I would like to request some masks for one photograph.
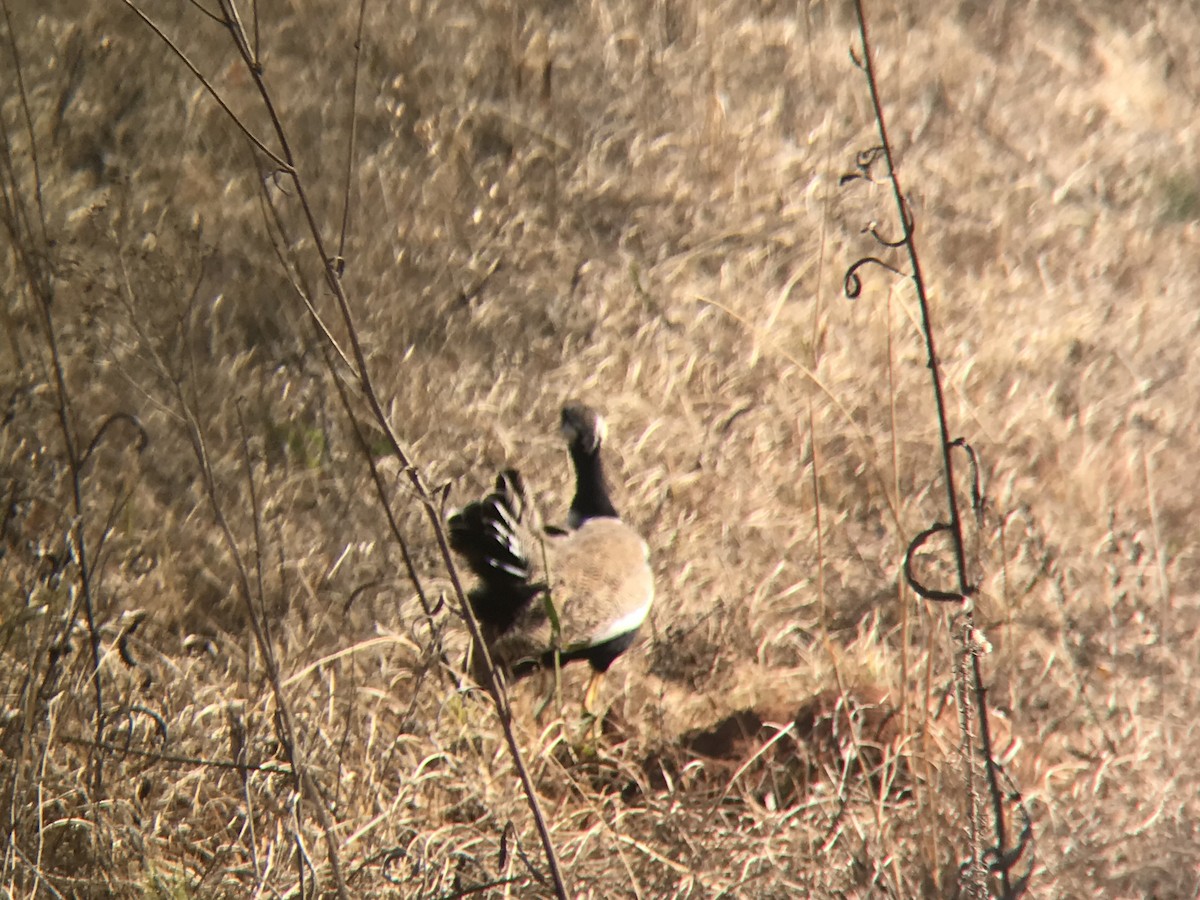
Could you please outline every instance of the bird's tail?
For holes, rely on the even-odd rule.
[[[533,570],[530,555],[535,549],[529,546],[530,524],[527,520],[532,514],[522,478],[516,470],[508,469],[498,474],[494,491],[482,499],[468,504],[448,520],[450,546],[462,556],[485,587],[509,591],[528,585]]]

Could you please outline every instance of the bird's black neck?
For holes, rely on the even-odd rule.
[[[569,510],[569,524],[573,527],[577,527],[587,519],[601,517],[617,517],[618,513],[610,500],[602,469],[599,448],[590,453],[576,444],[570,450],[576,477],[576,491]]]

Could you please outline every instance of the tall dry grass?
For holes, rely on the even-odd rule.
[[[548,682],[514,685],[512,725],[573,896],[940,896],[952,893],[965,848],[947,613],[915,601],[898,577],[907,540],[942,514],[936,431],[912,297],[900,283],[872,276],[856,302],[842,296],[844,270],[873,245],[861,228],[891,215],[884,191],[837,182],[874,135],[864,84],[848,58],[854,23],[845,6],[621,1],[605,4],[369,4],[352,103],[358,8],[333,3],[241,10],[325,241],[346,259],[342,282],[386,417],[428,486],[461,503],[508,463],[520,465],[548,513],[564,509],[571,487],[556,424],[560,402],[578,395],[606,412],[617,504],[651,540],[660,597],[642,642],[613,668],[605,692],[613,708],[603,740],[589,741],[575,711],[583,673],[564,671],[559,702],[536,718]],[[336,890],[335,859],[349,896],[549,895],[545,859],[492,703],[459,672],[467,635],[424,510],[358,393],[345,411],[333,374],[347,375],[297,295],[305,290],[340,347],[348,343],[294,191],[165,45],[123,4],[6,4],[3,69],[5,232],[0,451],[3,887],[14,896],[309,896]],[[977,548],[992,720],[1036,829],[1039,896],[1195,896],[1200,879],[1196,643],[1200,609],[1188,462],[1200,446],[1195,420],[1200,168],[1194,112],[1200,81],[1200,18],[1192,4],[967,3],[869,8],[883,89],[931,283],[953,427],[982,451],[991,506]],[[274,148],[272,124],[228,34],[196,5],[143,5],[253,134]],[[767,739],[807,703],[846,695],[896,711],[868,778],[813,733]],[[377,462],[432,615],[423,608],[376,496],[354,421]],[[339,246],[347,170],[351,202],[344,249]]]

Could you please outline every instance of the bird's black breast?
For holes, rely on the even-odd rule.
[[[578,660],[586,660],[596,672],[606,672],[613,662],[627,650],[634,642],[638,629],[634,628],[628,632],[618,635],[599,644],[558,653],[559,665]],[[554,665],[555,651],[548,651],[542,665],[549,667]]]

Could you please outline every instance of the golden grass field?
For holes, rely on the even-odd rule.
[[[0,892],[12,897],[314,897],[380,897],[551,896],[547,862],[492,700],[462,675],[467,632],[422,499],[302,296],[343,351],[358,336],[381,407],[424,484],[448,509],[479,494],[502,465],[519,465],[550,520],[562,517],[572,488],[557,410],[579,396],[609,419],[608,467],[620,508],[651,542],[659,597],[640,641],[608,674],[604,734],[590,738],[577,708],[587,668],[511,685],[512,725],[572,898],[953,897],[970,846],[954,682],[953,608],[916,599],[900,573],[907,542],[946,513],[937,422],[912,283],[868,267],[859,299],[844,297],[843,274],[864,254],[908,264],[863,231],[899,234],[888,185],[838,181],[877,140],[850,4],[636,0],[586,3],[423,0],[366,4],[355,100],[357,4],[306,2],[238,6],[328,254],[341,255],[354,335],[341,319],[292,181],[230,119],[279,153],[272,121],[215,2],[139,4],[230,108],[226,110],[127,3],[5,1],[3,50],[4,196],[0,593]],[[881,93],[931,298],[951,428],[979,451],[989,504],[969,543],[993,739],[1037,841],[1014,867],[1036,897],[1195,898],[1200,890],[1200,584],[1188,461],[1200,454],[1200,303],[1200,9],[1193,3],[976,2],[905,4],[867,3]],[[892,714],[873,755],[869,728],[835,752],[803,727],[766,742],[818,698],[827,710],[844,696]],[[376,461],[428,613],[374,488],[369,458]],[[928,580],[952,583],[948,552],[923,560]],[[723,744],[717,725],[750,724]],[[297,753],[313,789],[297,788]]]

